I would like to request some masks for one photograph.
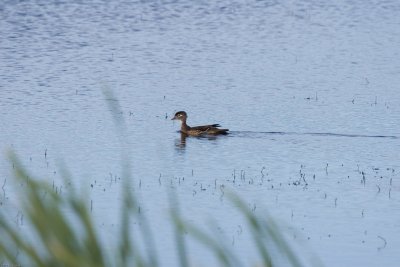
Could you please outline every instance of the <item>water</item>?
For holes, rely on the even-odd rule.
[[[289,230],[294,242],[300,242],[304,254],[314,254],[327,266],[397,266],[400,241],[400,182],[399,177],[400,99],[399,90],[400,4],[390,1],[341,1],[322,3],[318,1],[221,1],[217,3],[184,1],[95,1],[86,4],[79,1],[5,1],[0,4],[0,114],[3,126],[0,130],[1,149],[0,182],[5,184],[6,195],[2,197],[3,207],[10,207],[10,218],[15,218],[19,211],[12,208],[16,200],[11,185],[11,168],[3,152],[11,148],[16,151],[29,169],[60,188],[62,184],[58,166],[64,162],[74,175],[74,183],[88,191],[93,205],[93,216],[104,235],[116,228],[120,200],[121,150],[129,148],[136,192],[142,197],[144,213],[150,218],[152,226],[162,233],[156,249],[166,266],[176,265],[176,258],[170,225],[166,223],[168,210],[167,194],[171,186],[177,190],[183,214],[196,224],[203,224],[211,218],[217,221],[229,244],[248,262],[257,262],[243,222],[223,195],[228,188],[243,196],[256,213],[266,209]],[[231,135],[213,139],[188,137],[183,143],[177,131],[180,125],[169,120],[178,109],[187,111],[189,125],[219,123],[232,131]],[[126,130],[122,146],[108,104],[112,100],[101,93],[104,88],[113,90],[123,113],[113,114],[126,120]],[[206,265],[213,262],[201,246],[192,243],[192,262],[197,265]]]

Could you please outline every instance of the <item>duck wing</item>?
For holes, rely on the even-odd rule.
[[[197,134],[209,134],[213,135],[220,134],[227,134],[227,131],[229,131],[229,129],[220,129],[216,127],[220,127],[220,125],[218,124],[211,124],[213,125],[208,125],[191,127],[191,131],[195,131],[199,133]]]
[[[211,128],[221,127],[220,126],[219,124],[210,124],[212,125],[207,125],[199,126],[191,127],[192,130],[206,131]]]

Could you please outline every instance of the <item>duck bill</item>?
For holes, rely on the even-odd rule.
[[[175,115],[171,120],[176,120],[177,119]]]

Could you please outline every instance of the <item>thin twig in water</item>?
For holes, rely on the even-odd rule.
[[[381,236],[376,236],[379,238],[384,242],[383,246],[379,247],[378,246],[378,251],[385,248],[387,244],[387,243],[386,239]]]
[[[261,170],[262,179],[263,177],[264,179],[264,175],[265,176],[263,172],[266,168],[263,166]]]
[[[380,193],[381,189],[380,189],[379,185],[377,185],[375,186],[379,189],[378,190],[377,194]]]
[[[306,187],[308,184],[305,178],[305,174],[303,174],[302,176],[303,182],[304,180]]]
[[[4,182],[2,188],[3,192],[3,196],[5,200],[5,188],[4,190],[6,182],[6,178],[5,177]]]

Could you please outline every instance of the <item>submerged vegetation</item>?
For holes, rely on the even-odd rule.
[[[72,184],[61,194],[55,190],[51,185],[41,179],[34,178],[22,165],[15,154],[10,153],[10,159],[13,165],[15,180],[18,185],[17,196],[19,200],[27,229],[22,230],[12,223],[5,211],[4,207],[0,207],[0,265],[11,266],[149,266],[161,266],[163,261],[154,251],[157,246],[152,230],[146,222],[145,212],[140,213],[137,198],[129,184],[132,179],[127,153],[122,152],[123,164],[123,193],[120,217],[118,228],[119,235],[114,244],[105,243],[100,237],[97,226],[91,216],[90,208],[82,194],[77,193]],[[281,266],[282,261],[287,266],[303,266],[304,259],[299,256],[285,238],[285,234],[273,219],[265,213],[261,218],[240,198],[234,194],[230,194],[230,200],[247,222],[246,228],[251,233],[254,250],[258,254],[257,261],[254,266]],[[174,229],[176,250],[179,266],[192,266],[191,262],[190,251],[187,244],[188,239],[193,239],[203,244],[214,255],[217,266],[243,266],[241,256],[225,245],[224,241],[214,235],[208,233],[198,226],[185,220],[179,209],[179,203],[174,192],[170,192],[171,220]],[[119,114],[118,102],[113,100],[112,95],[106,92],[106,96],[109,101],[112,114]],[[139,241],[139,237],[133,234],[133,220],[140,217],[141,223],[139,227],[139,233],[144,243]],[[114,120],[120,131],[124,131],[123,121],[116,116]],[[71,176],[66,170],[61,170],[64,180],[67,184]]]

